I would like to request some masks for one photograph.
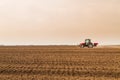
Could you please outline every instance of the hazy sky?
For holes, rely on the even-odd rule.
[[[98,42],[101,44],[120,44],[120,0],[0,0],[0,44],[18,45],[19,44],[23,45],[24,44],[48,44],[46,45],[55,44],[77,44],[82,41],[86,38],[91,38],[93,41]]]

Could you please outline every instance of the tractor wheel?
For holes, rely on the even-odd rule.
[[[88,47],[89,48],[93,48],[93,44],[89,44]]]
[[[84,48],[84,45],[79,46],[82,48]]]

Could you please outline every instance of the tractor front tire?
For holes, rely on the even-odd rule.
[[[84,45],[80,45],[81,48],[84,48]]]

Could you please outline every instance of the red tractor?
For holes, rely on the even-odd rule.
[[[95,47],[99,44],[97,43],[93,43],[92,44],[91,39],[85,39],[85,42],[84,43],[80,43],[80,47],[82,48],[86,47],[91,48]]]

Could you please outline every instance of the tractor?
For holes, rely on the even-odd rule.
[[[85,42],[84,43],[80,43],[80,47],[82,48],[86,47],[91,48],[95,47],[99,44],[97,43],[93,43],[92,44],[91,39],[85,39]]]

